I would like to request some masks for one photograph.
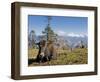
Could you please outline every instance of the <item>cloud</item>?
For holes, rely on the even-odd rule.
[[[72,33],[74,32],[68,33],[64,31],[60,30],[56,32],[59,36],[63,36],[76,37],[81,37],[83,38],[88,35],[86,34],[82,34]]]
[[[81,34],[70,33],[68,34],[67,35],[67,36],[74,37],[85,37],[85,35]]]
[[[60,30],[56,32],[58,33],[56,34],[63,36],[67,35],[66,34],[66,32]]]

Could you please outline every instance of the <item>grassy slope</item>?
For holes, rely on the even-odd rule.
[[[39,65],[41,66],[42,65],[64,65],[68,64],[66,65],[79,64],[87,64],[87,60],[88,56],[87,53],[87,49],[86,48],[82,49],[79,48],[75,49],[73,51],[65,50],[57,50],[57,55],[58,53],[57,58],[57,60],[52,60],[48,62],[40,64],[35,62],[33,62],[28,66],[32,66],[37,65],[35,66]],[[37,49],[29,49],[28,56],[29,59],[32,59],[36,58],[38,51]]]

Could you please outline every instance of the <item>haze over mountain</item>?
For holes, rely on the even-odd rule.
[[[59,40],[56,42],[60,43],[67,44],[72,47],[74,47],[79,44],[80,44],[81,40],[86,47],[88,43],[88,36],[84,35],[85,36],[70,36],[66,35],[68,36],[57,36],[57,40]],[[40,38],[43,38],[43,35],[39,35],[35,37],[35,41],[38,42],[42,39]]]
[[[86,46],[88,42],[88,37],[86,36],[83,37],[79,36],[81,37],[71,36],[58,36],[58,38],[63,38],[70,46],[74,45],[73,46],[77,44],[81,41],[82,41]]]

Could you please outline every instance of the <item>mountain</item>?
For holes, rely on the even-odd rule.
[[[66,48],[70,47],[73,48],[77,47],[81,45],[84,45],[86,48],[88,44],[88,37],[86,36],[83,37],[79,36],[81,37],[77,37],[73,36],[75,37],[69,36],[59,36],[58,35],[57,40],[55,43],[58,45],[60,45],[58,46],[62,48],[63,47],[68,47]],[[35,37],[35,43],[36,43],[43,39],[43,35],[39,35]]]
[[[88,42],[88,37],[87,36],[81,37],[77,37],[65,36],[58,36],[59,39],[64,39],[66,42],[70,47],[74,47],[80,43],[82,40],[83,45],[87,46]]]

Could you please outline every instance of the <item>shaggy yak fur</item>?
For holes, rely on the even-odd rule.
[[[43,40],[38,43],[37,44],[39,47],[39,51],[38,52],[37,59],[36,57],[37,62],[43,62],[50,61],[52,59],[56,59],[57,57],[56,49],[52,41],[45,42],[47,41]]]

